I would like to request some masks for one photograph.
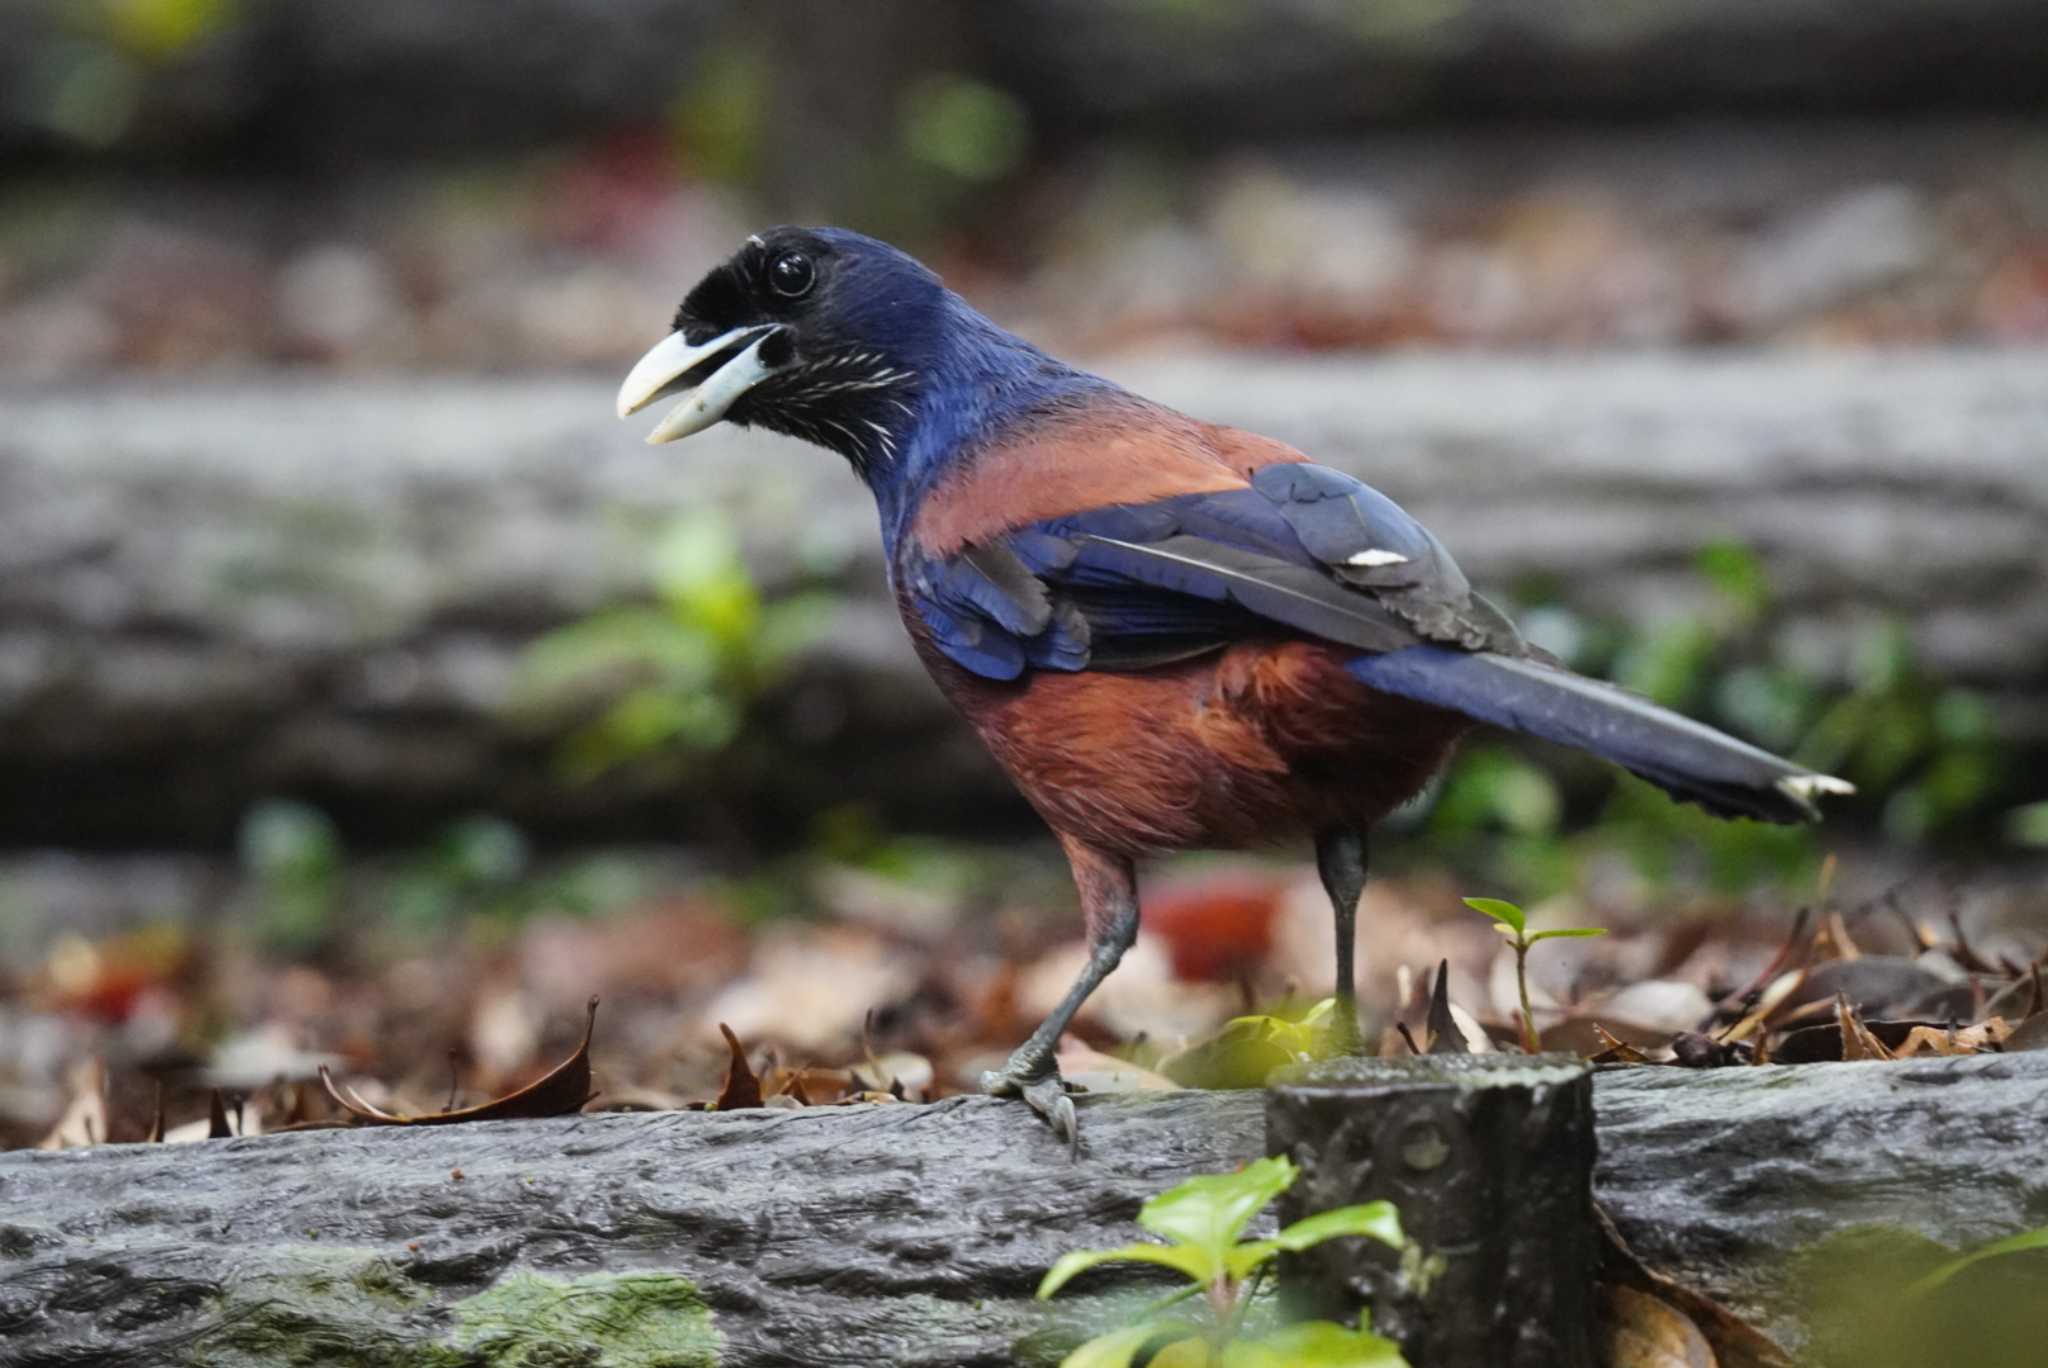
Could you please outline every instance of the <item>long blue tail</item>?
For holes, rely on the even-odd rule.
[[[1621,765],[1676,796],[1724,816],[1742,815],[1782,823],[1818,819],[1815,794],[1854,792],[1846,781],[1809,771],[1610,684],[1528,659],[1420,645],[1354,659],[1349,671],[1371,687],[1595,754]]]

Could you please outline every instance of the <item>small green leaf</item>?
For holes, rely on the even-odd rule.
[[[1327,1055],[1330,1051],[1334,999],[1322,999],[1296,1019],[1275,1015],[1250,1015],[1233,1018],[1212,1034],[1167,1057],[1158,1064],[1159,1072],[1186,1087],[1210,1089],[1261,1088],[1276,1069]]]
[[[1227,1252],[1225,1260],[1225,1271],[1232,1280],[1242,1280],[1254,1270],[1281,1251],[1281,1244],[1275,1238],[1236,1244]]]
[[[1036,1293],[1037,1299],[1048,1299],[1076,1275],[1098,1265],[1111,1262],[1136,1262],[1156,1264],[1180,1271],[1194,1281],[1205,1285],[1214,1280],[1221,1268],[1221,1260],[1210,1256],[1207,1251],[1184,1244],[1166,1245],[1147,1243],[1137,1243],[1113,1249],[1073,1251],[1061,1256],[1044,1277]]]
[[[1170,1342],[1160,1347],[1147,1364],[1147,1368],[1217,1368],[1208,1340],[1197,1327],[1188,1326],[1189,1337]]]
[[[1398,1251],[1407,1243],[1395,1205],[1383,1200],[1338,1208],[1313,1215],[1291,1224],[1278,1233],[1276,1240],[1280,1247],[1290,1252],[1298,1252],[1332,1238],[1347,1236],[1360,1236],[1377,1240]]]
[[[1161,1337],[1178,1333],[1193,1335],[1196,1328],[1184,1322],[1170,1321],[1150,1321],[1100,1335],[1079,1346],[1062,1360],[1060,1368],[1129,1368],[1136,1356]]]
[[[1942,1265],[1909,1286],[1907,1296],[1919,1296],[1932,1292],[1978,1262],[2003,1255],[2027,1251],[2048,1249],[2048,1226],[2021,1233],[1979,1248]]]
[[[1221,1368],[1410,1368],[1395,1343],[1364,1329],[1355,1330],[1329,1321],[1308,1321],[1292,1325],[1258,1339],[1232,1341],[1223,1351]]]
[[[1379,1240],[1398,1250],[1406,1244],[1393,1203],[1381,1201],[1335,1209],[1312,1216],[1290,1225],[1273,1238],[1236,1245],[1226,1256],[1227,1269],[1232,1279],[1241,1279],[1279,1252],[1298,1252],[1327,1240],[1345,1236],[1360,1236]]]
[[[1268,1157],[1252,1162],[1236,1173],[1201,1176],[1187,1181],[1147,1201],[1138,1213],[1138,1223],[1145,1229],[1201,1254],[1207,1272],[1191,1275],[1208,1282],[1226,1268],[1227,1255],[1251,1219],[1275,1197],[1292,1185],[1299,1170],[1285,1157]]]
[[[1469,907],[1509,927],[1518,935],[1525,930],[1526,922],[1524,911],[1514,904],[1499,899],[1466,897],[1462,900]]]
[[[1607,934],[1607,928],[1591,927],[1587,928],[1565,928],[1540,931],[1527,937],[1529,943],[1533,944],[1539,941],[1556,938],[1581,938],[1601,936]]]

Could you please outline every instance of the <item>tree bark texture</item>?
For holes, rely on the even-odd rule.
[[[1595,1143],[1591,1071],[1575,1056],[1442,1055],[1392,1059],[1345,1059],[1317,1066],[1268,1090],[1267,1148],[1294,1160],[1303,1174],[1280,1201],[1282,1223],[1346,1205],[1388,1199],[1402,1214],[1404,1233],[1435,1261],[1418,1270],[1370,1241],[1334,1241],[1282,1259],[1282,1289],[1329,1319],[1350,1324],[1368,1306],[1375,1330],[1399,1342],[1415,1364],[1485,1364],[1495,1368],[1593,1368],[1594,1279],[1600,1253],[1592,1202]]]
[[[1047,1307],[1030,1300],[1040,1276],[1061,1251],[1129,1242],[1141,1200],[1193,1173],[1226,1170],[1264,1152],[1264,1095],[1187,1092],[1145,1099],[1082,1099],[1079,1160],[1016,1105],[981,1099],[839,1109],[610,1115],[439,1128],[319,1131],[242,1140],[0,1155],[0,1362],[8,1366],[540,1363],[511,1355],[539,1338],[584,1363],[992,1365],[1056,1360],[1062,1345],[1162,1291],[1154,1270],[1122,1266],[1093,1273]],[[1730,1306],[1791,1347],[1801,1340],[1801,1289],[1782,1277],[1786,1258],[1836,1232],[1879,1223],[1964,1249],[2041,1222],[2048,1195],[2037,1139],[2048,1112],[2048,1053],[1947,1060],[1696,1071],[1640,1068],[1595,1077],[1596,1196],[1649,1265]]]
[[[0,838],[14,843],[219,841],[254,797],[292,792],[390,839],[416,837],[423,822],[482,808],[560,836],[674,836],[740,814],[754,830],[801,823],[822,804],[861,794],[901,821],[986,828],[1026,813],[921,675],[885,596],[870,499],[833,456],[723,427],[679,447],[649,449],[612,417],[609,376],[418,381],[270,378],[0,391]],[[1729,538],[1752,546],[1768,570],[1773,654],[1840,676],[1868,627],[1901,621],[1930,673],[1986,690],[2016,748],[2048,742],[2048,386],[2048,354],[2025,352],[1592,358],[1190,358],[1110,365],[1117,379],[1196,414],[1272,434],[1383,488],[1435,529],[1482,588],[1548,584],[1580,610],[1644,625],[1706,601],[1692,558],[1700,545]],[[544,631],[646,590],[650,550],[673,516],[695,508],[726,515],[765,589],[824,583],[844,593],[836,619],[791,678],[769,692],[735,752],[675,780],[565,783],[548,759],[559,738],[512,713],[521,652]]]

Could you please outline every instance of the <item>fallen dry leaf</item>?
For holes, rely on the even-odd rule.
[[[1647,1295],[1683,1313],[1710,1346],[1718,1368],[1795,1368],[1793,1362],[1773,1340],[1715,1301],[1648,1267],[1632,1250],[1604,1209],[1596,1203],[1593,1210],[1603,1245],[1600,1263],[1601,1280],[1608,1288],[1625,1287]]]
[[[1797,969],[1780,975],[1757,995],[1754,1005],[1742,1019],[1722,1034],[1720,1040],[1731,1043],[1745,1040],[1758,1031],[1787,1002],[1803,983],[1806,973],[1805,969]]]
[[[1454,1016],[1448,996],[1447,986],[1449,969],[1448,960],[1440,960],[1432,991],[1425,1023],[1428,1043],[1426,1052],[1432,1055],[1470,1053],[1473,1047]]]
[[[56,1124],[37,1144],[38,1149],[51,1150],[94,1145],[104,1142],[108,1135],[107,1072],[103,1061],[95,1056],[84,1060],[71,1071],[68,1081],[72,1092],[72,1099]]]
[[[1891,1051],[1878,1040],[1865,1025],[1846,997],[1838,995],[1835,1001],[1836,1021],[1841,1043],[1841,1059],[1846,1062],[1865,1060],[1888,1060],[1893,1058]]]
[[[1923,1055],[1948,1056],[1976,1054],[1999,1048],[2013,1035],[2014,1027],[2001,1017],[1993,1017],[1969,1027],[1946,1026],[1938,1029],[1927,1025],[1916,1025],[1909,1030],[1904,1041],[1893,1051],[1896,1057],[1902,1059]]]
[[[1603,1017],[1579,1016],[1567,1017],[1545,1028],[1538,1037],[1541,1051],[1574,1053],[1586,1057],[1605,1055],[1618,1045],[1638,1052],[1660,1049],[1669,1039],[1670,1032],[1645,1029],[1637,1022],[1607,1018]]]
[[[362,1125],[440,1125],[486,1120],[550,1117],[577,1111],[593,1097],[589,1053],[599,999],[594,994],[588,1001],[586,1027],[583,1038],[571,1057],[535,1082],[508,1095],[471,1108],[408,1117],[385,1112],[365,1102],[352,1090],[336,1082],[325,1065],[320,1066],[319,1075],[330,1096]]]
[[[1598,1021],[1589,1024],[1603,1047],[1590,1057],[1590,1062],[1603,1063],[1648,1064],[1653,1062],[1635,1046],[1617,1037]],[[1551,1044],[1546,1040],[1547,1047]]]
[[[1090,1048],[1070,1035],[1062,1040],[1058,1055],[1058,1066],[1062,1077],[1092,1093],[1111,1093],[1179,1090],[1182,1086],[1164,1075]]]
[[[1751,1062],[1750,1048],[1747,1043],[1718,1041],[1701,1032],[1682,1032],[1672,1038],[1670,1045],[1675,1061],[1681,1066],[1691,1068],[1709,1068],[1726,1067]]]
[[[2008,1051],[2027,1051],[2048,1049],[2048,1012],[2031,1017],[2015,1028],[2002,1043],[2002,1048]]]
[[[748,1061],[743,1047],[730,1027],[721,1021],[718,1027],[729,1049],[730,1059],[725,1080],[712,1109],[721,1112],[763,1106],[763,1094],[759,1080]]]
[[[923,1056],[909,1051],[894,1051],[877,1056],[870,1054],[861,1072],[884,1090],[895,1092],[900,1091],[900,1095],[921,1100],[929,1100],[935,1083],[935,1070],[931,1061]]]
[[[231,1106],[217,1090],[209,1095],[208,1115],[170,1128],[158,1137],[163,1143],[184,1144],[213,1139],[257,1136],[267,1133],[262,1110],[250,1099],[240,1099]]]
[[[2021,1033],[2003,1018],[1994,1017],[1966,1028],[1943,1022],[1922,1020],[1866,1020],[1850,1009],[1848,1030],[1838,1010],[1837,1019],[1785,1031],[1773,1039],[1771,1062],[1790,1064],[1833,1062],[1848,1059],[1888,1059],[1924,1055],[1959,1055],[2028,1048],[2024,1043],[2014,1044]]]
[[[1830,1012],[1836,996],[1845,996],[1862,1016],[1885,1018],[1905,1016],[1939,1018],[1970,1011],[1972,992],[1960,969],[1948,965],[1946,973],[1937,972],[1930,964],[1900,956],[1867,955],[1859,959],[1830,961],[1811,967],[1798,991],[1786,998],[1786,1012],[1822,1003],[1821,1013]]]
[[[1610,1285],[1602,1288],[1603,1354],[1605,1368],[1719,1368],[1719,1362],[1705,1336],[1691,1318],[1657,1296],[1622,1285]]]
[[[234,1132],[229,1123],[223,1095],[219,1088],[210,1090],[209,1103],[207,1139],[233,1138]]]

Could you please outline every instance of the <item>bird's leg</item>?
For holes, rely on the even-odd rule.
[[[1071,1145],[1078,1141],[1074,1106],[1058,1073],[1055,1056],[1060,1038],[1085,1000],[1114,969],[1134,941],[1139,926],[1135,871],[1127,858],[1102,852],[1063,835],[1061,841],[1068,855],[1086,919],[1090,948],[1089,960],[1063,999],[1025,1042],[1014,1051],[1002,1070],[983,1073],[982,1091],[997,1096],[1020,1096]]]
[[[1357,1054],[1362,1048],[1355,997],[1354,962],[1356,910],[1367,877],[1367,843],[1363,831],[1339,829],[1321,833],[1316,841],[1317,864],[1322,883],[1332,903],[1336,953],[1335,1018],[1334,1044],[1338,1054]]]

